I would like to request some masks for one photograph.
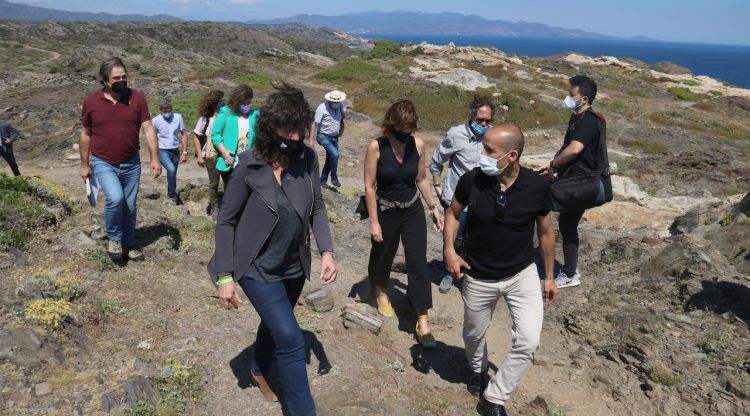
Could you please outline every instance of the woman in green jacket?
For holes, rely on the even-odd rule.
[[[251,147],[254,137],[255,125],[259,112],[252,108],[253,91],[251,87],[245,84],[241,84],[232,89],[226,106],[221,109],[217,115],[212,128],[211,135],[212,142],[221,157],[217,158],[216,167],[220,174],[225,187],[226,188],[230,175],[237,162],[237,156]]]

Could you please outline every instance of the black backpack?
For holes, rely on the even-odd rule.
[[[601,115],[590,110],[597,117],[600,133],[595,170],[591,170],[579,161],[562,172],[560,177],[551,185],[552,190],[553,210],[557,212],[566,212],[579,211],[600,206],[613,200],[613,196],[606,142],[606,119]]]

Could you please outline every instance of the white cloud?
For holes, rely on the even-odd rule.
[[[230,4],[237,5],[248,5],[258,3],[262,0],[228,0],[229,5]]]

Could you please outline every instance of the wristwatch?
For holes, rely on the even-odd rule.
[[[187,155],[188,153],[188,151],[183,151],[182,153],[183,155]]]

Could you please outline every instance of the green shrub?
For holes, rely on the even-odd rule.
[[[638,158],[634,157],[627,157],[622,159],[621,159],[616,162],[617,167],[621,170],[625,170],[629,168]]]
[[[188,400],[195,401],[199,399],[201,391],[201,380],[200,371],[191,365],[169,364],[162,368],[162,372],[156,384],[160,394],[160,407],[164,408],[177,414],[184,414],[187,406]]]
[[[659,154],[666,153],[667,149],[665,145],[661,143],[657,143],[649,142],[644,139],[636,139],[632,140],[624,140],[620,142],[624,147],[644,153],[651,154]]]
[[[702,84],[700,82],[690,79],[686,80],[682,80],[681,83],[688,86],[694,86],[692,87],[699,86]]]
[[[256,73],[245,74],[240,76],[233,79],[233,82],[240,84],[246,84],[250,85],[253,89],[259,89],[270,88],[272,84],[272,79],[268,74],[261,72],[254,72]]]
[[[384,40],[375,40],[373,48],[363,54],[363,58],[368,60],[375,59],[386,60],[401,56],[402,53],[401,48],[401,44],[388,40]]]
[[[722,353],[728,348],[731,343],[731,336],[727,334],[711,334],[704,339],[698,346],[703,352],[709,355],[717,355]]]
[[[15,247],[23,250],[32,236],[34,230],[50,225],[54,225],[63,215],[71,212],[72,210],[63,191],[57,186],[37,178],[21,176],[12,178],[0,172],[0,250]]]
[[[711,97],[707,94],[695,93],[687,88],[681,87],[671,87],[666,90],[680,100],[687,101],[698,101]]]
[[[413,49],[407,53],[408,56],[415,57],[421,55],[423,55],[425,52],[424,48],[420,46],[417,46],[417,47]]]
[[[108,255],[103,248],[97,248],[88,250],[84,253],[84,257],[92,262],[93,265],[96,270],[102,272],[108,270],[116,270],[120,268]]]
[[[157,414],[156,408],[150,402],[143,400],[138,400],[130,403],[124,412],[126,416],[152,416]]]
[[[340,82],[361,83],[379,79],[381,76],[381,69],[376,65],[365,61],[359,58],[353,58],[340,62],[333,66],[323,70],[313,75],[312,78],[316,80],[331,82]]]

